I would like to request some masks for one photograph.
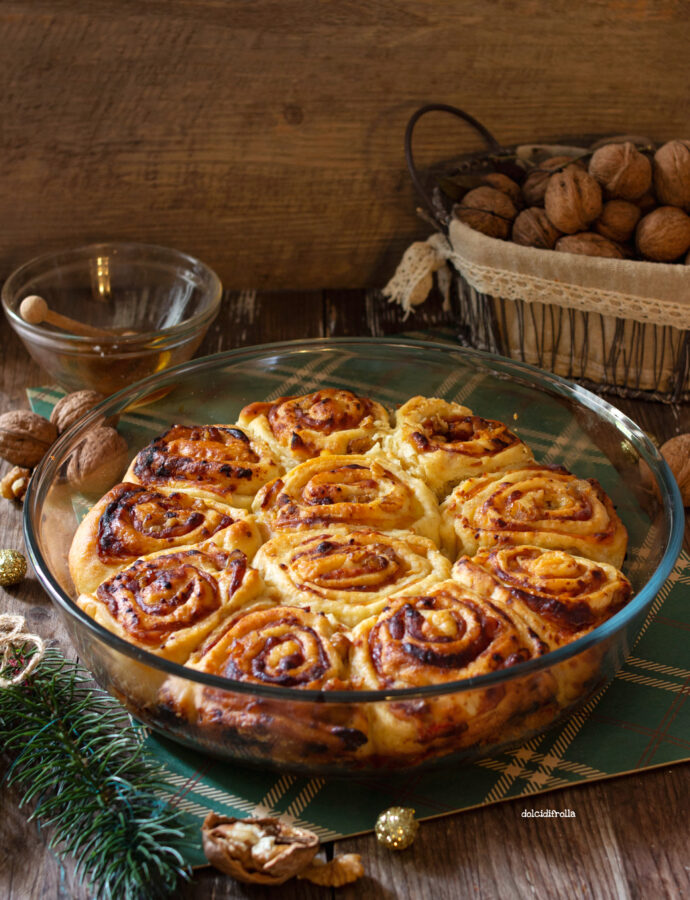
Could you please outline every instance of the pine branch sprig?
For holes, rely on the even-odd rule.
[[[159,765],[143,746],[141,726],[135,725],[115,700],[93,684],[89,672],[80,665],[65,658],[58,650],[47,648],[40,663],[21,683],[0,689],[0,748],[11,763],[5,779],[23,792],[21,805],[34,805],[29,818],[54,831],[48,845],[61,857],[73,856],[80,881],[86,883],[93,896],[107,900],[140,900],[170,896],[181,879],[189,879],[189,871],[178,848],[190,837],[179,812],[162,800],[158,792],[166,788]],[[11,675],[25,666],[35,650],[19,647],[10,651],[0,675]]]

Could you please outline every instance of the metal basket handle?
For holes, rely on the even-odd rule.
[[[453,106],[445,104],[428,104],[418,109],[411,117],[405,130],[404,143],[405,157],[412,182],[418,195],[436,221],[438,222],[438,212],[422,181],[415,163],[412,148],[412,140],[415,127],[420,119],[429,112],[437,111],[446,112],[465,121],[484,139],[489,150],[497,152],[501,150],[501,146],[488,129],[471,115]]]

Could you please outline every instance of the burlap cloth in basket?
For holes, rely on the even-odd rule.
[[[424,302],[432,286],[433,272],[439,272],[439,285],[447,298],[450,281],[449,261],[469,286],[470,303],[486,304],[486,297],[529,303],[534,312],[527,321],[510,302],[503,304],[495,322],[504,347],[510,348],[510,355],[535,365],[542,365],[545,347],[553,372],[570,375],[573,345],[586,350],[586,364],[581,375],[599,382],[611,373],[611,350],[625,354],[635,342],[635,357],[632,361],[642,389],[658,387],[660,372],[671,378],[684,330],[690,328],[690,266],[581,256],[526,247],[486,236],[453,219],[447,237],[442,232],[409,246],[395,274],[382,293],[392,302],[400,303],[407,317],[415,305]],[[557,321],[547,313],[550,305],[576,311],[574,315],[561,315]],[[586,334],[587,319],[594,314],[598,327]],[[666,329],[662,341],[659,329]]]

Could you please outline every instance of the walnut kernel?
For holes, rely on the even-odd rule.
[[[0,496],[6,499],[22,502],[26,493],[31,475],[31,470],[27,468],[15,466],[6,473],[4,477],[0,480]]]
[[[298,875],[298,879],[303,879],[322,886],[339,887],[357,880],[364,874],[364,870],[360,854],[350,853],[336,856],[330,861],[326,862],[316,859],[304,870]]]

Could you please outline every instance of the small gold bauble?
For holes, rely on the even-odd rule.
[[[0,552],[0,586],[10,586],[18,583],[25,577],[27,570],[27,564],[23,555],[17,551],[9,549],[2,549]]]
[[[378,842],[389,849],[402,850],[410,846],[414,841],[419,825],[414,816],[415,809],[397,807],[391,807],[380,814],[376,822],[375,831]]]

